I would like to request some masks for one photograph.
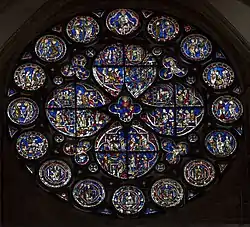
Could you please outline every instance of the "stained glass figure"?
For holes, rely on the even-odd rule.
[[[140,46],[136,45],[127,45],[123,47],[121,44],[115,44],[107,47],[102,50],[95,60],[94,65],[98,66],[93,68],[93,74],[97,82],[108,92],[113,96],[118,96],[122,89],[125,82],[127,89],[133,97],[137,98],[140,95],[154,82],[157,73],[155,68],[156,62],[155,58],[151,55],[146,52]]]
[[[184,192],[183,188],[180,183],[175,180],[168,178],[164,179],[161,179],[155,182],[152,187],[151,190],[151,196],[154,202],[158,205],[162,207],[172,207],[178,205],[182,200],[184,196]]]
[[[141,98],[141,101],[145,104],[156,107],[165,107],[169,106],[170,107],[174,107],[174,94],[173,85],[171,84],[156,84],[156,85],[147,90]]]
[[[37,118],[39,114],[39,110],[37,105],[32,99],[23,97],[21,98],[17,98],[10,102],[7,109],[7,114],[10,120],[16,124],[23,125],[23,126],[28,125],[34,122]]]
[[[131,98],[126,96],[123,96],[119,98],[117,104],[114,104],[110,105],[109,110],[110,112],[114,114],[118,114],[119,117],[121,121],[127,122],[131,121],[133,119],[133,115],[138,114],[141,112],[141,107],[139,104],[133,103],[133,102]]]
[[[180,142],[176,144],[173,140],[168,140],[170,139],[162,141],[162,148],[165,152],[166,150],[166,159],[169,164],[178,164],[180,160],[181,156],[183,156],[187,154],[188,152],[188,144],[184,142]]]
[[[153,39],[159,42],[166,42],[166,41],[174,39],[178,34],[179,32],[179,25],[175,19],[171,17],[162,16],[160,17],[156,17],[152,18],[148,25],[147,30]]]
[[[95,40],[97,37],[99,33],[100,29],[98,23],[92,17],[88,16],[78,16],[69,21],[69,22],[66,29],[67,34],[73,41],[86,44],[91,42]]]
[[[107,15],[106,24],[108,29],[113,32],[119,35],[128,35],[132,33],[137,30],[140,24],[139,23],[139,17],[137,13],[129,9],[116,9],[109,13],[108,17]]]
[[[162,61],[164,68],[161,69],[159,73],[160,78],[164,80],[171,80],[174,75],[178,77],[183,77],[187,75],[188,71],[188,69],[187,68],[178,66],[177,60],[172,57],[164,57]]]
[[[99,205],[105,198],[105,193],[104,186],[99,182],[95,180],[91,179],[87,179],[77,182],[73,189],[73,192],[72,192],[74,200],[81,206],[84,207],[94,207]]]
[[[77,145],[69,143],[64,143],[63,150],[65,154],[70,156],[78,154],[86,153],[90,150],[92,146],[90,142],[91,141],[84,140],[80,140],[77,144]]]
[[[60,188],[67,185],[70,182],[72,173],[71,174],[71,170],[69,166],[66,162],[59,160],[47,160],[40,166],[39,171],[39,178],[44,185],[48,187],[55,188]]]
[[[14,80],[18,87],[22,88],[24,90],[28,90],[33,91],[39,89],[45,83],[46,77],[44,70],[39,66],[39,65],[31,63],[27,63],[18,67],[15,71],[14,76]]]
[[[207,85],[215,89],[224,89],[228,87],[233,84],[234,78],[234,73],[231,67],[224,63],[218,62],[210,64],[206,67],[203,73],[203,79]]]
[[[224,123],[231,123],[238,120],[241,116],[243,113],[243,107],[240,101],[236,98],[228,95],[218,97],[213,103],[212,106],[212,112],[215,118],[221,122]]]
[[[114,192],[112,199],[112,202],[117,211],[118,211],[123,214],[134,214],[138,213],[143,209],[145,202],[145,197],[142,191],[138,188],[134,186],[122,186]]]
[[[82,80],[86,80],[89,76],[90,74],[89,70],[86,69],[85,66],[87,62],[86,58],[82,55],[77,55],[72,58],[71,64],[66,65],[61,68],[61,73],[66,77],[70,77],[75,76],[80,79]]]
[[[196,187],[204,187],[210,184],[215,178],[215,169],[213,165],[208,161],[206,160],[196,159],[188,162],[184,167],[184,177],[187,182],[192,185]]]
[[[26,47],[15,66],[5,91],[7,108],[7,134],[13,142],[17,156],[27,170],[33,174],[41,187],[84,211],[94,212],[98,214],[122,217],[129,215],[136,217],[163,212],[170,207],[181,206],[198,195],[202,195],[208,186],[218,182],[238,152],[239,147],[237,139],[243,135],[243,108],[241,96],[245,91],[225,52],[205,34],[197,28],[180,19],[158,12],[141,9],[115,9],[110,11],[97,10],[93,12],[81,14],[48,29]]]
[[[41,37],[37,42],[35,46],[35,51],[38,57],[42,60],[48,62],[55,62],[60,60],[65,56],[67,49],[65,42],[59,37],[57,36],[51,35],[48,35]]]
[[[48,147],[48,141],[46,137],[42,134],[39,132],[31,131],[27,131],[29,132],[25,132],[20,135],[17,140],[16,147],[18,154],[24,158],[27,159],[33,160],[38,159],[42,157],[46,154]]]
[[[217,157],[226,157],[232,154],[233,154],[236,149],[237,145],[237,142],[233,134],[228,131],[224,130],[214,130],[207,135],[205,139],[205,145],[207,150],[213,155]]]
[[[200,61],[205,59],[209,57],[212,51],[212,45],[210,41],[204,36],[199,34],[192,34],[187,36],[182,40],[181,45],[181,51],[182,53],[187,59],[195,61]]]
[[[118,178],[125,179],[131,179],[140,177],[148,172],[155,164],[158,158],[159,145],[155,136],[151,133],[149,133],[139,125],[133,124],[126,139],[123,128],[119,123],[114,123],[107,132],[100,137],[97,137],[95,148],[96,152],[96,157],[98,162],[102,168],[110,174]]]

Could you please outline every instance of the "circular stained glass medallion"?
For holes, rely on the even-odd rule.
[[[18,98],[14,100],[8,105],[7,112],[9,119],[16,124],[23,125],[28,125],[34,122],[37,118],[39,114],[39,110],[37,105],[32,99],[23,97],[22,98]]]
[[[162,17],[156,17],[152,18],[148,25],[147,30],[153,39],[159,42],[166,42],[166,41],[174,39],[178,34],[179,32],[179,25],[176,20],[170,17],[160,16]]]
[[[45,155],[47,151],[48,147],[48,141],[46,137],[42,134],[38,132],[32,131],[27,131],[29,132],[25,132],[20,135],[17,140],[16,147],[17,150],[19,155],[26,159],[38,159]]]
[[[86,179],[78,182],[76,184],[73,189],[73,197],[74,199],[80,206],[85,207],[94,207],[99,205],[105,198],[105,193],[104,186],[99,182],[95,180],[91,179]]]
[[[175,180],[167,178],[168,179],[161,179],[155,182],[152,187],[151,190],[151,196],[154,202],[158,205],[164,207],[170,207],[178,205],[182,200],[184,195],[184,191],[181,185]]]
[[[204,36],[199,34],[192,34],[187,36],[182,40],[181,45],[181,51],[184,56],[188,59],[195,61],[200,61],[205,59],[209,57],[212,51],[212,45],[210,41]]]
[[[34,91],[40,88],[45,83],[46,77],[44,70],[38,65],[37,64],[29,63],[25,63],[27,64],[20,65],[15,71],[14,76],[14,80],[18,87],[22,88],[23,90]]]
[[[97,38],[97,36],[99,33],[99,26],[97,22],[92,17],[86,16],[78,16],[74,18],[70,20],[70,21],[67,25],[66,31],[68,36],[74,41],[76,42],[85,43],[85,44],[93,41]]]
[[[145,198],[143,192],[138,188],[134,186],[123,186],[115,191],[112,198],[112,202],[117,211],[118,211],[123,214],[135,214],[140,212],[144,206],[145,202]]]
[[[243,107],[240,101],[236,98],[229,95],[219,96],[213,103],[212,106],[212,112],[215,118],[221,122],[226,123],[231,123],[238,120],[241,116],[243,113]]]
[[[60,188],[67,185],[69,182],[71,178],[72,172],[71,174],[71,170],[69,166],[66,162],[59,160],[47,160],[40,166],[39,171],[39,178],[44,185],[51,188]]]
[[[203,79],[207,85],[215,89],[224,89],[232,85],[232,84],[234,80],[234,73],[231,67],[224,63],[218,62],[210,64],[206,67],[203,73]]]
[[[113,11],[108,14],[106,21],[107,28],[111,31],[116,33],[120,35],[128,35],[137,30],[139,26],[139,17],[136,12],[133,11],[129,9],[117,9]]]
[[[187,182],[192,185],[196,187],[204,187],[210,184],[215,178],[215,169],[213,165],[209,162],[205,160],[196,159],[188,162],[184,167],[184,177]]]
[[[66,52],[67,49],[66,44],[60,37],[52,35],[46,35],[42,37],[36,42],[35,49],[35,51],[38,57],[42,60],[48,62],[55,62],[60,60],[65,56]]]
[[[224,130],[214,130],[207,135],[205,139],[205,145],[207,150],[213,155],[217,157],[227,157],[234,153],[235,149],[236,151],[237,143],[236,139],[233,135],[233,134],[228,131]]]

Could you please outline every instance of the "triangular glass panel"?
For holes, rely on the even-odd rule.
[[[9,88],[7,93],[8,97],[10,97],[16,94],[17,93],[15,89],[10,88],[10,90]]]
[[[26,165],[26,167],[31,174],[34,174],[34,168],[30,166]]]
[[[104,11],[103,10],[99,10],[92,13],[97,16],[99,18],[100,18],[104,15]]]
[[[21,59],[23,60],[27,60],[32,58],[32,57],[31,53],[27,52],[25,52],[22,57]]]
[[[18,131],[18,129],[14,127],[10,126],[9,127],[9,134],[12,139],[13,137]]]
[[[242,136],[243,134],[243,128],[244,127],[240,126],[233,129],[238,133],[238,135]]]
[[[62,25],[57,25],[53,27],[52,30],[53,31],[60,33],[62,32]]]
[[[221,52],[223,51],[220,51],[216,52],[216,58],[222,59],[226,59],[225,55]]]
[[[152,11],[146,10],[142,10],[142,13],[145,18],[151,17],[150,16],[154,13]]]
[[[155,209],[151,208],[146,208],[146,210],[144,212],[146,215],[158,213],[159,211]]]
[[[219,164],[219,168],[221,173],[225,170],[228,164]]]
[[[241,94],[242,90],[241,87],[235,87],[233,90],[233,92],[237,94]]]
[[[65,193],[60,193],[62,194],[57,194],[57,196],[66,201],[68,201],[68,195]]]
[[[194,192],[192,191],[188,191],[188,200],[190,200],[196,197],[199,193]]]

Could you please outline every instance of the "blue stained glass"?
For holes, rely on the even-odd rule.
[[[23,125],[28,125],[34,122],[37,118],[39,114],[39,110],[37,104],[32,100],[28,98],[23,98],[25,97],[21,98],[18,98],[14,100],[8,105],[7,112],[9,119],[16,124]]]
[[[223,130],[216,130],[211,132],[206,136],[205,141],[205,145],[208,151],[213,155],[217,157],[226,157],[234,153],[235,150],[237,146],[237,142],[234,136],[229,131]]]
[[[185,67],[180,67],[178,64],[177,60],[172,57],[164,57],[162,61],[164,68],[161,69],[159,73],[160,78],[164,80],[171,80],[174,75],[178,77],[183,77],[187,75],[188,71],[189,70]]]
[[[218,63],[213,63],[207,66],[204,71],[203,74],[203,79],[206,84],[211,87],[215,89],[224,89],[228,87],[233,84],[234,78],[234,73],[231,67],[224,63],[216,62]]]
[[[109,111],[114,114],[118,114],[118,115],[120,119],[121,120],[125,122],[131,121],[133,117],[133,115],[138,114],[141,112],[141,107],[139,104],[133,103],[131,98],[126,96],[123,96],[119,98],[117,104],[114,104],[110,105],[109,110]]]
[[[74,18],[67,24],[67,26],[66,31],[68,36],[74,41],[76,42],[83,43],[88,43],[94,41],[99,33],[100,29],[98,24],[92,17],[86,16],[78,16]]]
[[[44,70],[38,65],[36,64],[29,63],[19,66],[15,71],[14,76],[14,80],[17,85],[18,86],[23,89],[33,91],[39,89],[45,83],[46,77]]]
[[[187,154],[188,152],[188,144],[184,142],[175,143],[173,140],[167,139],[169,140],[163,140],[162,143],[162,148],[166,153],[166,160],[167,160],[169,164],[178,164],[180,160],[181,156],[183,156]]]
[[[176,20],[170,17],[160,16],[162,17],[156,17],[152,18],[148,25],[147,30],[149,34],[150,34],[152,38],[159,42],[166,42],[166,41],[174,39],[178,34],[179,32],[179,25]]]
[[[200,61],[205,59],[208,58],[212,51],[212,45],[210,41],[204,36],[199,34],[192,34],[187,36],[182,40],[181,45],[181,51],[184,56],[189,59],[195,61]]]
[[[122,179],[131,179],[139,177],[145,174],[155,165],[158,158],[158,154],[159,146],[156,138],[153,134],[148,132],[139,125],[133,124],[126,138],[122,126],[116,122],[104,135],[97,137],[95,146],[96,156],[97,160],[103,169],[109,173],[109,174]]]
[[[134,11],[127,9],[118,9],[109,13],[106,20],[106,24],[109,30],[116,33],[120,35],[127,35],[135,31],[139,26],[139,19],[138,15]]]
[[[37,55],[41,60],[49,62],[55,62],[60,60],[65,56],[67,48],[65,42],[59,37],[51,35],[47,35],[42,37],[37,41],[35,48],[35,51]]]

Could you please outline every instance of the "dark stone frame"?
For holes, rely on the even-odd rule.
[[[211,191],[201,198],[186,205],[184,209],[169,211],[166,215],[152,216],[146,219],[124,220],[112,220],[107,217],[98,217],[86,214],[73,209],[69,209],[69,204],[54,200],[46,193],[37,188],[31,177],[27,177],[27,173],[15,157],[15,154],[8,152],[8,142],[10,142],[4,135],[6,130],[5,125],[3,120],[1,148],[2,152],[1,159],[1,210],[2,226],[64,226],[69,225],[73,226],[88,225],[100,226],[109,225],[126,225],[133,224],[141,226],[160,225],[166,225],[166,221],[173,223],[213,222],[242,224],[250,221],[247,214],[250,210],[250,207],[247,202],[250,198],[250,184],[247,182],[250,178],[247,172],[247,168],[249,157],[247,150],[248,144],[243,144],[239,153],[236,159],[227,173],[219,184],[214,186]],[[250,48],[244,40],[230,24],[208,3],[204,1],[195,2],[190,0],[184,2],[179,0],[169,2],[161,0],[137,2],[133,1],[98,1],[85,3],[79,0],[69,0],[59,1],[51,0],[42,6],[9,40],[5,45],[0,56],[0,73],[2,98],[6,95],[5,86],[6,82],[5,78],[10,75],[11,70],[15,67],[16,61],[24,47],[40,33],[50,26],[58,22],[67,17],[73,16],[76,12],[91,11],[97,9],[122,8],[120,7],[131,8],[160,9],[187,21],[202,29],[206,33],[210,34],[226,53],[236,72],[245,91],[241,99],[244,105],[244,123],[245,138],[250,145],[247,139],[249,136],[249,103],[248,99],[250,82],[248,68],[250,61],[250,57],[249,52]],[[5,119],[5,103],[2,101],[1,109],[2,119]]]

